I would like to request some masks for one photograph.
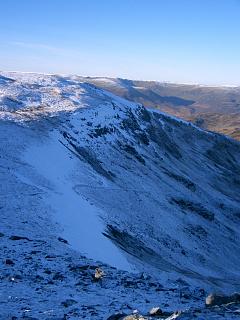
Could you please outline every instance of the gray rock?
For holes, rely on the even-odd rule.
[[[61,237],[58,237],[58,241],[63,242],[61,243],[69,244],[67,240]]]
[[[217,306],[230,303],[240,303],[240,294],[238,293],[234,293],[234,294],[227,296],[228,295],[212,294],[208,295],[205,302],[206,306],[209,307],[219,305]]]
[[[175,312],[167,318],[164,320],[173,320],[178,318],[182,313],[181,311],[177,311]]]
[[[93,279],[94,281],[98,281],[102,279],[104,277],[105,273],[101,268],[96,268],[95,271],[95,275],[94,273]]]
[[[152,316],[159,316],[163,314],[163,311],[159,308],[161,307],[154,307],[149,311],[149,315]]]
[[[13,266],[15,263],[10,259],[6,259],[5,262],[6,265],[9,265]]]
[[[69,299],[65,300],[65,301],[61,303],[65,308],[69,307],[77,303],[77,301],[73,299]]]
[[[14,236],[12,236],[8,239],[16,241],[18,240],[22,240],[33,241],[31,240],[30,239],[26,237],[13,235]]]

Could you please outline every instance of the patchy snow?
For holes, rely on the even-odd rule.
[[[80,195],[74,191],[74,186],[70,178],[74,174],[74,170],[79,170],[76,159],[72,158],[71,154],[63,145],[59,143],[60,137],[57,132],[52,132],[48,137],[47,141],[43,141],[41,145],[30,147],[22,159],[32,166],[37,173],[41,175],[53,185],[53,190],[47,198],[46,203],[50,206],[54,213],[54,220],[58,222],[62,226],[63,230],[62,234],[76,250],[95,260],[100,260],[122,270],[133,271],[134,267],[130,265],[125,257],[116,246],[103,235],[104,229],[104,225],[100,218],[102,214],[100,210]]]
[[[239,271],[236,267],[240,258],[239,207],[239,169],[240,151],[239,144],[220,135],[207,133],[182,121],[158,112],[147,111],[143,106],[129,102],[74,77],[33,74],[3,73],[0,89],[1,100],[0,123],[0,207],[1,214],[0,243],[2,255],[1,268],[0,303],[3,307],[3,320],[28,315],[42,319],[56,319],[66,314],[69,319],[105,319],[114,312],[123,311],[129,314],[136,308],[145,314],[150,308],[161,303],[161,308],[170,311],[181,309],[186,311],[186,320],[194,316],[201,317],[194,308],[200,308],[205,319],[224,317],[230,311],[229,319],[235,317],[235,310],[210,311],[204,308],[204,298],[206,291],[213,290],[228,292],[239,289]],[[95,267],[101,267],[106,272],[106,276],[99,284],[93,281]],[[126,271],[133,268],[145,274],[133,274]],[[73,306],[66,306],[65,299],[72,299]],[[66,239],[70,245],[60,242],[59,237]]]
[[[114,86],[116,79],[109,78],[103,77],[91,77],[91,79],[93,79],[95,81],[105,82],[111,84],[113,84]]]

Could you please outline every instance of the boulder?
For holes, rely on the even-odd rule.
[[[149,311],[149,315],[152,316],[158,316],[163,315],[163,311],[159,308],[161,307],[154,307]]]
[[[58,241],[63,242],[61,243],[69,244],[67,240],[61,237],[58,237]]]
[[[102,269],[98,268],[96,268],[95,271],[93,278],[94,281],[98,281],[102,279],[104,277],[105,273]]]
[[[10,259],[6,259],[5,262],[6,265],[9,265],[13,266],[15,263]]]
[[[149,318],[146,318],[141,315],[137,314],[132,314],[134,315],[129,315],[122,318],[121,320],[146,320]]]
[[[14,235],[12,236],[8,239],[16,241],[21,240],[22,240],[33,241],[28,238],[23,236],[18,236]]]
[[[206,306],[209,307],[219,305],[217,306],[230,303],[240,303],[240,295],[239,293],[235,293],[231,295],[230,295],[212,294],[208,295],[205,302]]]
[[[181,311],[177,311],[175,312],[167,318],[164,320],[173,320],[178,318],[182,313]]]

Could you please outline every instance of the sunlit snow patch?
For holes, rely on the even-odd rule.
[[[51,208],[54,213],[53,217],[55,221],[59,223],[63,228],[62,236],[67,239],[70,244],[76,249],[90,258],[102,261],[120,269],[129,271],[133,271],[134,269],[121,252],[113,243],[102,234],[104,231],[104,226],[100,218],[101,211],[74,191],[74,187],[73,183],[69,177],[75,168],[76,160],[72,159],[68,151],[59,143],[57,133],[53,133],[50,137],[47,142],[45,141],[37,146],[30,147],[25,154],[24,160],[34,167],[39,174],[47,179],[54,188],[54,189],[47,192],[51,193],[45,201]]]

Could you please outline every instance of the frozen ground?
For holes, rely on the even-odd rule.
[[[117,268],[129,271],[133,269],[124,256],[116,246],[103,235],[104,229],[104,224],[100,219],[101,215],[101,211],[88,201],[76,193],[71,182],[71,175],[74,175],[74,170],[80,169],[76,159],[72,157],[70,152],[64,148],[62,144],[55,142],[60,140],[60,136],[56,132],[50,133],[49,144],[45,141],[42,146],[33,146],[29,148],[24,156],[24,160],[32,166],[38,174],[51,181],[53,185],[54,191],[45,202],[54,210],[54,219],[63,227],[62,234],[70,243],[73,247],[88,256],[96,260],[101,260]]]
[[[240,256],[239,237],[240,148],[238,143],[219,135],[200,130],[196,127],[163,114],[147,111],[144,107],[126,101],[86,83],[65,77],[28,74],[4,73],[0,78],[0,209],[1,219],[0,232],[1,258],[0,308],[2,319],[21,319],[28,316],[40,319],[64,319],[64,313],[66,319],[105,319],[116,312],[132,313],[135,308],[145,315],[152,306],[159,306],[166,311],[187,310],[178,318],[187,319],[234,318],[240,315],[234,306],[205,310],[204,301],[206,293],[213,290],[228,293],[239,289],[239,272],[237,268]],[[96,267],[101,267],[106,275],[102,281],[94,283],[93,278]]]

